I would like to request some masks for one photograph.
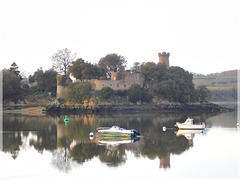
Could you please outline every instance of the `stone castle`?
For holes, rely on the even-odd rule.
[[[111,75],[111,80],[96,80],[94,79],[89,81],[93,90],[100,90],[105,87],[109,87],[113,89],[114,90],[127,90],[132,86],[130,85],[136,84],[140,85],[142,87],[144,83],[144,75],[140,73],[136,74],[130,73],[132,72],[128,72],[124,71],[122,75],[122,78],[119,78],[119,74],[116,72],[112,72]],[[169,59],[170,53],[162,52],[164,53],[158,53],[159,61],[160,64],[165,64],[168,69],[169,67]],[[57,99],[63,97],[64,86],[57,85]],[[70,75],[70,80],[71,78],[72,82],[79,82],[79,80]]]

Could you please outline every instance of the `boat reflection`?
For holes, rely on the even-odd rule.
[[[102,138],[98,140],[97,144],[99,145],[112,146],[118,146],[122,144],[127,144],[134,143],[140,139],[141,138],[127,137],[102,137]]]
[[[193,139],[196,133],[197,134],[203,134],[207,132],[204,130],[177,130],[179,131],[175,131],[176,136],[183,136],[187,139],[190,144],[194,143],[193,142]]]

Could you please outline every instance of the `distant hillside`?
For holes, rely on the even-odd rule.
[[[230,71],[226,71],[219,73],[213,73],[206,75],[209,76],[237,76],[237,70],[228,70]]]
[[[205,86],[210,90],[212,95],[211,96],[210,101],[224,101],[224,102],[228,101],[232,101],[232,102],[237,100],[237,70],[229,70],[231,71],[226,71],[219,73],[214,73],[206,75],[202,75],[196,74],[193,76],[193,82],[195,86],[196,87],[205,85],[203,86]]]
[[[193,83],[194,83],[196,87],[204,85],[213,89],[226,89],[230,88],[237,87],[237,70],[229,70],[231,71],[226,71],[219,73],[214,73],[206,75],[194,75],[193,78]]]

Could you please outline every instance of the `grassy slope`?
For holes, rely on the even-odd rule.
[[[193,76],[193,83],[195,84],[195,88],[196,87],[204,85],[212,92],[212,96],[210,100],[211,101],[236,101],[236,91],[233,91],[233,88],[237,88],[237,70],[232,70],[234,71],[228,71],[220,73],[212,74],[205,76],[204,75],[198,76]]]
[[[237,70],[232,70],[234,71],[228,71],[220,73],[207,75],[205,77],[204,75],[200,76],[193,76],[193,83],[194,83],[196,87],[204,85],[213,90],[222,89],[220,90],[225,90],[230,88],[237,87]]]

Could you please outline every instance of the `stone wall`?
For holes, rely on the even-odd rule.
[[[63,91],[64,93],[64,86],[58,85],[57,86],[57,95],[56,99],[63,98],[63,93],[64,95]]]
[[[124,73],[124,76],[123,81],[128,84],[130,85],[131,83],[131,85],[135,83],[136,84],[138,84],[142,86],[144,82],[145,79],[143,74],[133,74],[129,72],[125,72],[127,73]]]
[[[138,74],[124,73],[124,78],[121,80],[91,80],[91,85],[94,90],[100,90],[105,87],[109,87],[113,89],[114,90],[126,90],[130,88],[132,84],[139,84],[142,88],[144,81],[144,75],[140,74]]]

